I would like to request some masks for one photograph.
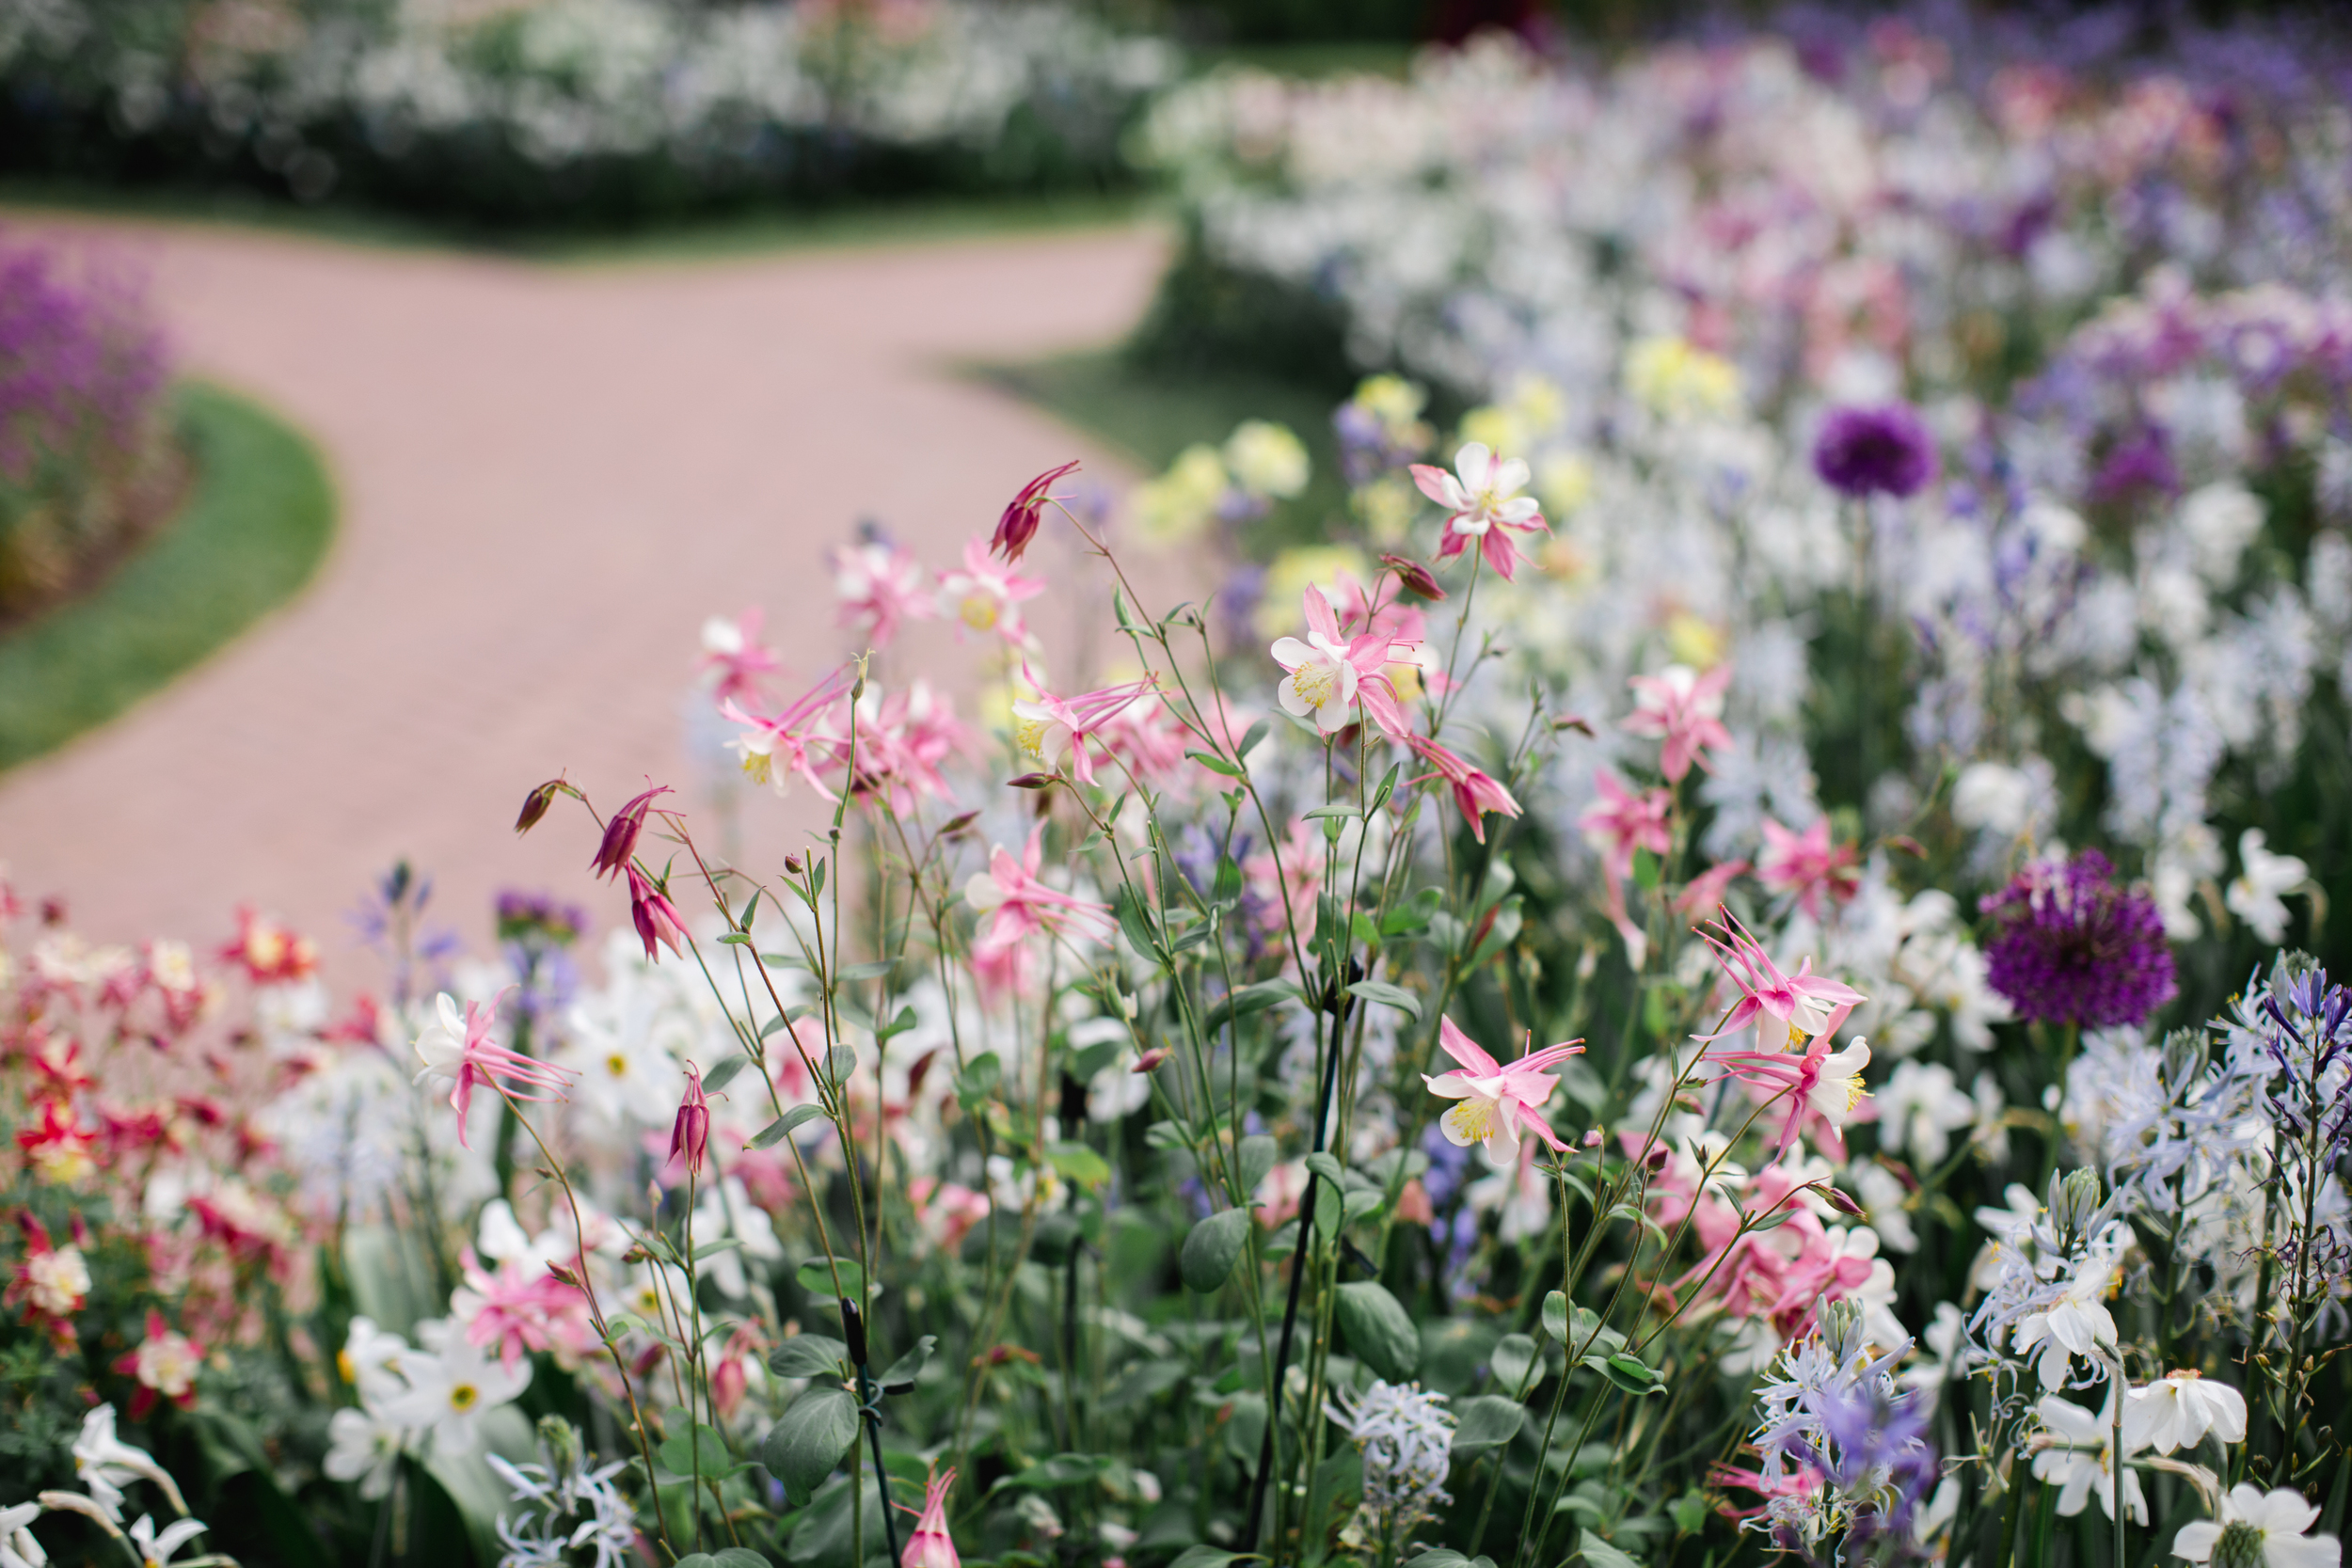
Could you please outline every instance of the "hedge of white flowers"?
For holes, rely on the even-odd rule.
[[[243,178],[310,201],[340,192],[485,219],[634,219],[728,202],[929,190],[1052,188],[1121,179],[1117,139],[1144,98],[1174,74],[1173,50],[1070,6],[947,0],[702,6],[669,0],[544,0],[538,4],[358,6],[313,0],[195,6],[183,0],[43,0],[0,20],[0,97],[11,144],[0,160],[19,169],[107,177]]]

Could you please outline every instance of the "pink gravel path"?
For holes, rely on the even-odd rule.
[[[552,268],[466,255],[390,252],[211,228],[80,224],[34,218],[10,223],[113,245],[142,262],[186,368],[265,401],[310,435],[326,453],[341,498],[341,534],[317,580],[293,605],[113,724],[0,779],[0,858],[24,895],[64,895],[76,927],[95,938],[226,937],[234,903],[248,900],[316,934],[336,969],[354,974],[345,915],[370,879],[403,855],[437,879],[436,911],[479,944],[495,888],[550,888],[587,902],[600,926],[627,918],[618,896],[587,881],[592,828],[561,811],[526,840],[509,831],[526,789],[563,769],[608,807],[651,775],[693,795],[682,719],[702,618],[759,602],[790,670],[804,674],[855,645],[836,626],[821,552],[871,516],[934,567],[948,564],[1027,477],[1074,455],[1104,479],[1128,478],[1104,453],[1026,406],[952,372],[955,360],[1031,356],[1112,342],[1137,319],[1166,257],[1161,234],[1136,230],[610,268]],[[897,659],[898,669],[968,670],[947,630],[930,626]],[[752,850],[773,852],[791,811],[759,795]],[[1053,596],[1041,620],[1048,638],[1069,624],[1068,598]]]

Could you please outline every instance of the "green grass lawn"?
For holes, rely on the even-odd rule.
[[[1287,545],[1319,543],[1328,536],[1322,520],[1344,512],[1347,499],[1330,419],[1336,401],[1324,392],[1276,376],[1244,371],[1187,370],[1178,374],[1142,367],[1121,351],[1112,350],[1023,364],[974,366],[972,373],[1020,397],[1153,472],[1165,469],[1182,450],[1196,442],[1221,443],[1244,419],[1266,419],[1286,425],[1307,444],[1314,466],[1310,489],[1251,532],[1250,552],[1261,557]]]
[[[218,649],[308,582],[325,555],[334,530],[335,498],[322,457],[305,437],[256,404],[218,388],[190,383],[177,393],[177,413],[196,464],[192,486],[183,509],[97,588],[0,637],[0,769],[26,761],[116,716]]]

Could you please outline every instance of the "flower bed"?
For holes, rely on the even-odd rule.
[[[484,223],[587,224],[639,221],[714,207],[908,193],[1087,188],[1122,181],[1117,139],[1144,97],[1171,75],[1172,54],[1156,40],[1122,35],[1066,6],[963,3],[691,6],[659,0],[553,0],[532,6],[405,6],[368,10],[316,4],[198,5],[183,0],[140,0],[130,6],[61,5],[28,13],[0,35],[0,103],[8,168],[84,178],[245,182],[310,202],[338,195]]]

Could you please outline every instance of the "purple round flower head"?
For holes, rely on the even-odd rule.
[[[1940,467],[1934,443],[1916,411],[1903,403],[1874,408],[1837,408],[1826,416],[1814,449],[1814,468],[1824,482],[1846,496],[1858,499],[1879,492],[1908,499],[1934,480]]]
[[[2085,849],[2062,864],[2039,863],[2019,873],[2004,890],[1980,901],[1980,911],[1993,918],[1995,930],[1984,945],[1989,984],[2026,1019],[2100,1027],[2139,1023],[2176,992],[2174,966],[2155,902],[2142,890],[2115,884],[2111,863],[2096,850]]]

